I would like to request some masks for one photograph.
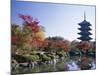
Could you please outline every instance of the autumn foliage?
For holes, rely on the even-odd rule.
[[[44,49],[44,50],[49,48],[50,50],[55,52],[59,51],[63,51],[61,50],[65,51],[69,51],[70,49],[70,42],[67,40],[62,39],[64,40],[57,39],[61,37],[50,37],[52,38],[48,37],[50,38],[46,38],[43,43],[42,46]],[[54,38],[56,39],[53,39]]]
[[[28,15],[25,15],[19,14],[19,17],[23,20],[25,25],[30,28],[32,32],[31,31],[32,35],[32,40],[31,44],[35,44],[37,47],[41,46],[41,45],[43,41],[45,36],[44,31],[45,30],[43,30],[41,25],[39,25],[39,23],[38,19],[32,19],[34,18]]]
[[[19,14],[19,16],[24,22],[27,26],[31,27],[31,28],[34,33],[39,32],[40,28],[39,22],[38,19],[33,20],[33,17],[29,16],[30,15],[25,15]]]
[[[82,41],[84,42],[80,42],[78,46],[80,49],[87,50],[89,49],[91,45],[90,44],[88,41]]]
[[[80,42],[77,46],[79,49],[85,52],[91,50],[95,50],[95,44],[92,42],[87,41],[84,41]]]
[[[13,24],[11,30],[11,41],[12,45],[13,45],[19,48],[24,49],[32,50],[33,49],[37,49],[43,51],[49,51],[47,52],[51,51],[55,52],[60,51],[62,50],[66,52],[66,51],[70,51],[71,49],[75,49],[79,48],[81,50],[86,51],[92,49],[96,50],[95,49],[95,44],[91,42],[85,41],[79,42],[75,41],[69,42],[71,41],[66,40],[63,38],[59,36],[47,37],[45,37],[45,30],[43,26],[41,25],[40,24],[40,23],[36,17],[34,20],[32,16],[19,14],[19,18],[23,21],[22,27],[19,25]]]

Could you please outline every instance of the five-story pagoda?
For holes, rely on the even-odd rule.
[[[80,24],[79,22],[80,28],[78,28],[80,31],[81,32],[77,34],[81,35],[78,39],[82,41],[90,41],[92,38],[89,36],[93,34],[89,32],[91,29],[90,27],[92,25],[90,23],[86,21],[86,16],[84,12],[84,22],[83,20]]]

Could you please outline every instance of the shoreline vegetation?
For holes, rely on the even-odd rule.
[[[20,72],[16,72],[15,73],[16,69],[25,68],[31,69],[37,67],[39,68],[39,66],[44,65],[44,66],[47,65],[47,66],[50,65],[54,68],[56,67],[54,65],[59,68],[58,66],[60,66],[59,72],[60,71],[64,71],[64,69],[65,68],[61,69],[62,65],[65,66],[65,64],[63,64],[64,63],[66,63],[66,61],[70,61],[73,63],[69,63],[71,64],[75,66],[77,66],[72,69],[75,70],[74,68],[76,68],[76,70],[88,70],[93,68],[93,64],[91,63],[97,63],[95,62],[96,60],[96,42],[94,41],[80,41],[72,40],[74,41],[65,40],[63,37],[59,36],[49,37],[45,37],[45,33],[46,33],[45,29],[46,28],[39,24],[39,23],[38,19],[32,19],[34,18],[28,15],[24,15],[20,14],[17,16],[22,19],[23,23],[22,25],[12,24],[11,27],[11,60],[11,65],[12,73],[16,74],[17,73],[22,73]],[[70,69],[70,65],[67,63],[66,70]],[[36,69],[35,73],[37,72],[41,72],[43,71],[38,71],[38,69]],[[26,71],[21,71],[24,73],[26,73]],[[61,62],[62,62],[61,66],[60,64],[59,64]],[[53,71],[59,71],[57,70],[53,69],[55,70]],[[53,72],[52,69],[51,72]],[[59,65],[55,65],[57,64],[58,64]],[[73,61],[74,59],[74,63]],[[44,67],[43,69],[45,69]],[[29,73],[31,73],[30,71]],[[78,65],[75,65],[76,64]]]

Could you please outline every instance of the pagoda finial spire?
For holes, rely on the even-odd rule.
[[[86,14],[84,10],[84,20],[86,20]]]

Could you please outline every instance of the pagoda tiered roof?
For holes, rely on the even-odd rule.
[[[88,32],[81,32],[77,34],[84,35],[92,35],[92,33]]]
[[[91,28],[87,27],[85,28],[78,28],[79,30],[83,31],[87,31],[90,30],[88,31],[93,30]]]
[[[85,26],[83,25],[90,26],[91,26],[90,22],[89,22],[85,20],[77,24],[81,25],[79,26]]]
[[[86,38],[82,37],[77,38],[83,41],[88,41],[92,39],[91,37],[84,37]]]

